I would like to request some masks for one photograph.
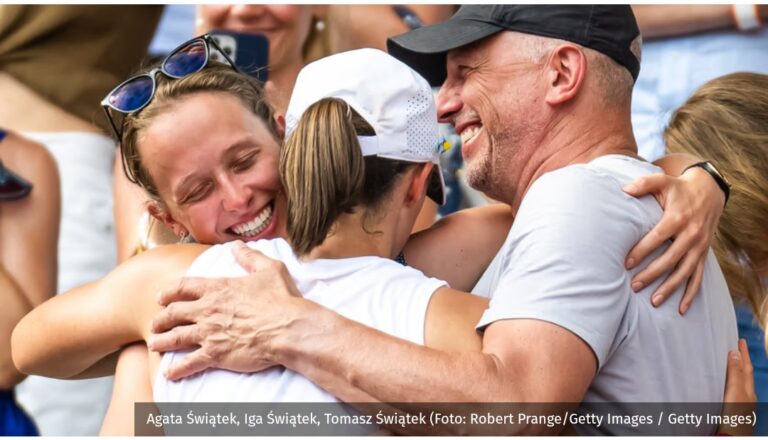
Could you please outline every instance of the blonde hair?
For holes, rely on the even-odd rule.
[[[173,79],[161,74],[156,75],[156,90],[151,102],[139,111],[126,115],[123,124],[123,131],[120,143],[124,170],[129,180],[143,188],[154,200],[160,200],[156,185],[143,163],[140,156],[138,146],[142,131],[148,127],[156,117],[165,113],[172,104],[189,95],[201,92],[219,92],[234,96],[249,110],[264,122],[275,139],[280,139],[280,131],[273,116],[273,110],[266,100],[261,83],[252,77],[238,72],[226,65],[209,61],[209,65],[198,72],[179,79]]]
[[[733,297],[747,302],[761,325],[765,330],[768,311],[765,287],[761,279],[768,267],[768,156],[768,76],[754,73],[735,73],[712,80],[699,89],[674,113],[664,134],[668,151],[674,153],[688,153],[713,161],[732,184],[731,197],[721,218],[713,246]]]
[[[297,255],[302,256],[323,243],[338,218],[345,213],[352,213],[358,206],[366,209],[364,220],[370,215],[375,215],[380,204],[391,191],[400,175],[416,165],[412,163],[381,158],[373,156],[363,157],[357,136],[368,136],[376,134],[371,126],[343,100],[332,98],[325,98],[313,104],[302,115],[293,133],[286,140],[280,156],[280,174],[287,201],[287,235]]]

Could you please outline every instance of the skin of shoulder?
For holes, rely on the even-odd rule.
[[[12,338],[13,359],[18,369],[26,373],[53,377],[68,378],[78,375],[126,344],[147,339],[149,332],[149,322],[161,308],[157,301],[157,295],[161,290],[175,287],[180,281],[189,266],[209,246],[184,244],[163,246],[141,254],[120,265],[103,279],[81,286],[47,301],[24,317],[15,329]]]
[[[429,303],[425,320],[425,346],[444,351],[480,351],[482,347],[482,336],[475,330],[475,326],[488,306],[489,300],[486,298],[455,290],[444,286],[434,293]]]
[[[427,275],[447,281],[452,288],[463,291],[471,290],[503,244],[511,227],[514,217],[511,207],[505,204],[495,204],[489,206],[462,210],[445,217],[427,229],[411,236],[404,250],[407,260],[410,265],[422,271]]]

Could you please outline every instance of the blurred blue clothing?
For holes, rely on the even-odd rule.
[[[647,41],[643,44],[640,76],[635,84],[632,101],[632,122],[640,156],[651,161],[663,156],[665,150],[662,134],[672,112],[683,104],[694,91],[709,80],[727,74],[742,71],[748,71],[768,74],[768,27],[752,33],[741,33],[734,31],[725,31]]]
[[[39,436],[38,431],[34,423],[21,407],[16,403],[14,391],[10,390],[8,391],[0,391],[0,436]]]
[[[159,56],[166,55],[181,44],[194,37],[195,31],[195,26],[196,6],[187,4],[166,4],[164,11],[153,39],[150,45],[149,52],[151,56]]]
[[[754,435],[768,435],[768,360],[765,349],[765,334],[755,321],[754,317],[749,308],[736,306],[736,309],[739,337],[746,339],[748,346],[750,357],[753,363],[756,394],[759,402],[764,403],[758,406],[757,413],[757,423],[754,431]]]

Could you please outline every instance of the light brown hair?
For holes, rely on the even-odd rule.
[[[195,93],[206,92],[217,92],[229,94],[239,99],[244,106],[264,122],[275,139],[280,139],[280,132],[273,116],[273,108],[266,102],[262,85],[258,80],[234,70],[229,66],[212,62],[199,72],[178,79],[171,79],[162,74],[156,74],[156,90],[151,102],[139,111],[126,115],[123,124],[123,132],[120,144],[124,170],[129,180],[143,188],[154,200],[160,200],[157,187],[141,160],[138,147],[142,131],[148,127],[155,118],[167,111],[169,107],[180,99]]]
[[[371,126],[343,100],[332,98],[325,98],[313,104],[302,115],[293,133],[286,140],[280,156],[280,173],[288,204],[287,229],[288,238],[297,255],[302,256],[324,242],[336,221],[342,214],[351,213],[358,207],[366,209],[364,219],[369,215],[375,215],[377,208],[390,192],[400,175],[416,165],[412,163],[381,158],[373,156],[363,157],[357,136],[369,136],[375,134]]]
[[[683,106],[674,113],[664,134],[668,151],[674,153],[689,153],[713,162],[732,184],[731,195],[720,221],[713,246],[733,297],[750,305],[761,326],[765,329],[768,310],[765,288],[761,279],[768,271],[768,76],[754,73],[735,73],[712,80],[696,91]]]

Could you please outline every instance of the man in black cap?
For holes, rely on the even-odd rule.
[[[632,247],[659,221],[662,211],[654,199],[627,197],[621,187],[658,169],[638,159],[629,116],[631,90],[639,69],[639,33],[629,6],[463,6],[450,20],[391,39],[390,52],[408,63],[441,89],[437,99],[440,119],[452,123],[461,136],[469,183],[514,208],[516,222],[483,283],[492,301],[477,327],[483,334],[483,352],[448,353],[417,346],[389,337],[300,299],[282,307],[263,301],[268,315],[279,314],[281,323],[257,329],[252,364],[281,364],[300,373],[345,401],[420,402],[569,402],[576,407],[579,402],[718,401],[723,398],[726,352],[736,344],[735,320],[723,277],[711,255],[702,268],[702,290],[683,320],[671,301],[654,310],[650,298],[662,282],[633,284],[633,278],[649,261],[628,262],[634,269],[627,271],[624,259]],[[555,433],[565,424],[519,422],[495,427],[493,433]],[[585,424],[576,427],[583,432],[619,433],[642,428],[636,424]],[[712,433],[713,425],[677,425],[682,433]],[[683,294],[682,279],[669,282],[677,296]],[[698,260],[694,256],[680,264],[692,271]],[[690,344],[704,338],[709,349],[703,351]],[[707,173],[699,169],[691,175],[709,180]]]

